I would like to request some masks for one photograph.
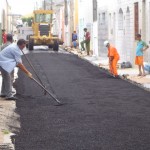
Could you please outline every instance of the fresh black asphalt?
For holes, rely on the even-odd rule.
[[[18,150],[150,150],[150,93],[131,84],[120,79],[114,79],[102,70],[86,61],[81,59],[74,55],[69,54],[51,53],[31,53],[25,56],[29,58],[37,73],[40,77],[46,87],[49,91],[57,96],[57,98],[65,105],[59,106],[54,106],[57,104],[48,94],[45,96],[43,91],[34,81],[30,79],[23,73],[19,71],[19,77],[15,84],[18,99],[16,102],[17,107],[16,111],[20,116],[21,127],[15,138],[15,149]],[[28,69],[32,70],[24,57],[23,62]],[[36,79],[37,79],[33,71],[31,71]]]

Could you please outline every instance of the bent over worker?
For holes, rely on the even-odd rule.
[[[110,72],[114,77],[118,77],[117,66],[118,61],[120,58],[119,54],[118,53],[116,48],[111,45],[110,44],[108,41],[105,41],[104,44],[104,46],[106,46],[108,50],[109,65]]]
[[[17,65],[17,67],[18,67],[24,72],[28,75],[28,77],[32,78],[32,75],[26,68],[22,63],[21,54],[22,56],[22,51],[26,45],[26,43],[24,39],[19,39],[21,40],[18,40],[17,44],[12,44],[3,49],[0,53],[0,69],[2,76],[2,84],[1,93],[0,97],[5,97],[7,101],[8,100],[17,100],[17,98],[13,96],[12,90],[11,73]]]

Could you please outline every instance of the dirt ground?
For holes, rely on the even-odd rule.
[[[13,135],[14,132],[18,132],[20,128],[19,119],[18,113],[17,115],[15,112],[16,106],[16,102],[14,101],[8,101],[2,98],[0,98],[0,150],[2,149],[5,150],[9,150],[9,149],[13,150],[14,146],[12,143],[10,136],[11,137],[12,134]]]
[[[15,141],[15,149],[18,150],[146,150],[150,149],[149,140],[150,142],[150,116],[149,118],[150,110],[150,93],[131,84],[120,79],[115,79],[111,77],[104,71],[84,60],[82,60],[76,56],[68,54],[47,53],[37,54],[32,53],[26,56],[28,56],[47,89],[57,96],[57,98],[65,105],[59,106],[55,106],[56,102],[48,95],[44,96],[44,91],[33,81],[28,78],[21,72],[19,72],[19,77],[15,84],[17,95],[19,99],[16,103],[16,112],[20,117],[20,123],[21,125],[20,132],[16,134]],[[30,68],[26,61],[24,60],[25,65]]]

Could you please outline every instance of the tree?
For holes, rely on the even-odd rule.
[[[33,24],[32,23],[33,18],[31,17],[23,17],[22,20],[23,23],[27,22],[29,27]]]

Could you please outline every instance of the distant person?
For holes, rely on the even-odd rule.
[[[2,42],[4,45],[7,41],[6,33],[4,32],[7,30],[3,29],[2,32]]]
[[[78,47],[77,46],[77,34],[75,30],[72,34],[72,43],[74,48]]]
[[[90,32],[87,31],[87,28],[84,28],[84,33],[85,31],[84,37],[85,39],[80,43],[81,45],[81,50],[84,51],[85,50],[84,43],[86,45],[87,55],[89,55],[90,51]]]
[[[139,71],[138,77],[139,76],[145,76],[146,74],[145,73],[144,66],[143,61],[144,63],[143,56],[143,52],[147,50],[149,47],[141,38],[141,35],[139,34],[137,34],[136,37],[138,41],[136,49],[136,53],[135,64],[138,65]]]
[[[119,54],[118,53],[116,48],[111,45],[110,44],[108,41],[105,41],[104,44],[104,46],[106,46],[108,50],[109,65],[110,72],[114,77],[118,78],[119,76],[118,75],[117,68],[117,64],[120,58]]]
[[[17,33],[18,32],[14,31],[13,39],[16,44],[17,41]]]
[[[2,50],[8,46],[13,43],[13,36],[11,34],[7,34],[7,41],[3,46],[2,44],[1,50]],[[11,73],[11,78],[13,84],[14,78],[14,69]]]
[[[19,39],[17,43],[18,44],[12,44],[4,48],[0,53],[0,69],[2,76],[2,82],[1,93],[0,97],[5,97],[7,101],[8,100],[17,100],[17,98],[13,96],[12,89],[12,84],[11,73],[17,65],[17,67],[18,67],[24,72],[28,75],[28,77],[32,78],[32,75],[26,68],[22,63],[21,54],[22,56],[22,51],[26,45],[26,43],[24,39]]]
[[[2,50],[6,47],[13,43],[13,36],[11,34],[7,34],[6,36],[6,40],[7,42],[6,43],[2,45],[1,50]]]

